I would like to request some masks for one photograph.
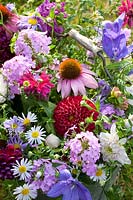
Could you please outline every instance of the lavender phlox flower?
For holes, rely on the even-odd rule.
[[[100,146],[96,137],[92,132],[86,131],[87,132],[82,132],[76,135],[75,138],[69,139],[71,140],[66,141],[64,148],[65,150],[69,149],[70,151],[70,156],[69,154],[70,159],[70,163],[71,161],[73,165],[78,165],[78,163],[80,163],[82,167],[82,171],[88,175],[89,176],[93,176],[95,172],[96,167],[95,166],[96,161],[99,159],[100,153]]]
[[[40,189],[45,193],[47,193],[50,189],[56,182],[57,181],[56,172],[59,172],[67,168],[66,164],[63,162],[56,160],[44,159],[40,158],[42,159],[34,160],[33,167],[31,173],[31,179],[28,181],[33,184],[36,189]],[[54,164],[56,164],[56,167],[54,167]]]
[[[39,8],[38,6],[37,10],[41,15],[41,16],[45,17],[49,16],[50,12],[51,9],[56,7],[56,3],[55,2],[51,2],[51,4],[49,0],[45,0],[40,6],[39,4]]]
[[[18,56],[16,56],[11,59],[7,61],[3,64],[2,73],[5,77],[7,81],[10,91],[10,98],[14,98],[15,93],[16,94],[20,94],[19,81],[21,77],[25,72],[29,71],[33,68],[35,68],[35,62],[28,58],[20,55]]]
[[[27,57],[31,59],[31,58],[35,56],[39,53],[44,54],[48,54],[50,50],[49,44],[50,46],[51,42],[51,38],[49,37],[47,37],[46,33],[37,31],[31,29],[27,29],[25,30],[21,30],[23,31],[19,32],[18,38],[15,45],[15,51],[16,55],[22,55]]]
[[[24,131],[24,127],[21,121],[22,120],[18,120],[20,119],[16,116],[13,116],[13,118],[9,118],[11,119],[5,121],[4,123],[4,127],[10,132],[8,133],[17,133],[15,134],[19,133],[19,134],[23,132]]]
[[[53,184],[52,188],[48,191],[47,196],[50,197],[54,198],[59,196],[62,195],[63,195],[63,200],[92,200],[91,195],[88,189],[80,182],[76,179],[73,178],[71,174],[68,170],[63,170],[60,174],[58,182],[54,185]]]
[[[115,108],[113,104],[107,103],[106,104],[102,102],[100,105],[100,112],[104,115],[108,116],[109,117],[113,115],[122,116],[126,115],[125,114],[124,110],[118,109],[120,108]]]

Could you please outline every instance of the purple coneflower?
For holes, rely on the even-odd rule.
[[[86,90],[85,87],[96,89],[98,86],[97,82],[92,75],[95,75],[95,73],[88,69],[83,65],[78,62],[77,60],[67,58],[69,59],[64,60],[59,66],[59,79],[57,87],[57,91],[59,92],[61,91],[62,98],[64,98],[70,95],[72,89],[74,96],[77,96],[79,94],[85,95],[86,94]]]

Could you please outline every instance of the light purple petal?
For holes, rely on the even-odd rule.
[[[61,92],[62,98],[68,97],[67,96],[69,91],[70,94],[70,88],[71,90],[70,85],[68,82],[70,82],[65,79],[63,80],[62,81]]]
[[[91,195],[89,191],[84,185],[77,181],[78,191],[79,195],[79,199],[82,200],[92,200],[92,199]]]
[[[57,183],[53,186],[52,187],[48,192],[47,195],[49,197],[57,197],[63,194],[64,191],[66,187],[66,183],[60,181],[60,182]]]
[[[63,181],[69,179],[70,178],[72,178],[71,173],[70,174],[69,170],[66,169],[62,171],[61,170],[59,180],[62,180],[60,181],[64,180]]]
[[[61,78],[58,82],[57,87],[57,92],[60,92],[61,90],[62,83],[62,79]]]

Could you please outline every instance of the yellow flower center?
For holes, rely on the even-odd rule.
[[[29,18],[28,21],[28,23],[32,25],[36,25],[38,23],[36,19],[34,18]]]
[[[11,126],[12,129],[15,129],[19,126],[17,124],[13,123]]]
[[[102,169],[98,169],[96,172],[96,176],[101,176],[103,173]]]
[[[109,147],[106,147],[106,152],[110,154],[113,152],[111,147],[107,146]]]
[[[25,118],[23,122],[24,125],[26,125],[30,124],[30,120],[31,119]]]
[[[19,167],[19,172],[21,173],[25,173],[27,171],[26,167],[22,165],[22,166]]]
[[[17,142],[15,145],[14,143],[14,148],[16,149],[20,148],[20,146]]]
[[[30,82],[26,80],[26,81],[23,82],[23,86],[25,87],[29,87],[30,86]]]
[[[30,192],[31,191],[27,188],[25,188],[21,191],[22,195],[28,195]]]
[[[82,68],[80,64],[77,60],[71,59],[67,59],[65,60],[60,64],[59,69],[60,74],[62,78],[67,79],[74,79],[76,78],[81,74]]]
[[[37,138],[39,136],[39,132],[38,131],[34,131],[33,133],[32,131],[32,136],[33,138]]]

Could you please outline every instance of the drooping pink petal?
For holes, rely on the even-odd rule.
[[[61,92],[62,98],[63,98],[67,97],[70,93],[71,89],[70,85],[70,81],[66,79],[64,79],[63,81],[62,79]]]
[[[57,92],[60,92],[61,91],[62,79],[59,79],[58,81],[57,88]]]
[[[83,73],[81,76],[81,80],[82,80],[85,86],[90,88],[95,89],[98,87],[98,83],[97,82],[94,78],[95,77],[90,76],[92,75],[86,74]]]
[[[73,79],[72,81],[71,79],[71,87],[73,91],[75,97],[76,96],[78,95],[78,87],[79,87],[77,79]]]

